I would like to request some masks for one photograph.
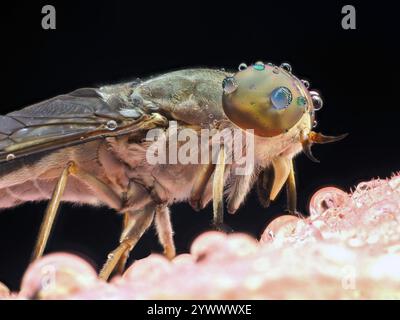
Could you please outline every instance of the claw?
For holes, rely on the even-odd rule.
[[[312,161],[317,163],[321,162],[319,160],[314,157],[311,151],[311,147],[313,143],[320,144],[324,144],[339,141],[343,139],[348,135],[347,133],[337,136],[327,136],[320,133],[317,133],[313,131],[312,131],[308,133],[309,134],[303,132],[301,133],[300,138],[304,154]]]
[[[311,139],[309,138],[310,134],[306,135],[307,134],[301,134],[301,141],[303,152],[311,161],[318,163],[321,162],[317,159],[316,159],[312,153],[311,149],[312,143]]]
[[[327,136],[320,133],[317,133],[313,131],[311,131],[308,136],[308,139],[313,143],[319,144],[323,144],[330,143],[342,140],[343,139],[347,136],[348,136],[348,133],[343,134],[338,136]]]

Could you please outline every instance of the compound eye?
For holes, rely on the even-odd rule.
[[[274,108],[278,110],[286,109],[289,106],[292,101],[292,94],[290,90],[288,88],[284,87],[278,87],[273,90],[270,97],[271,102]]]
[[[229,94],[233,92],[238,88],[238,84],[235,78],[233,77],[227,77],[223,80],[222,85],[222,87],[225,94]]]

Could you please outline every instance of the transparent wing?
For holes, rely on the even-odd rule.
[[[151,116],[139,112],[135,118],[120,115],[121,101],[114,99],[111,103],[103,100],[96,89],[84,88],[65,95],[61,95],[0,117],[0,163],[36,153],[82,143],[96,139],[124,134],[141,127]]]

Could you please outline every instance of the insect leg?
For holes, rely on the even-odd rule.
[[[121,237],[120,244],[116,249],[109,254],[106,262],[103,266],[99,274],[99,279],[107,280],[111,274],[114,270],[121,258],[125,253],[131,251],[147,229],[149,228],[153,221],[154,217],[155,205],[153,204],[148,204],[143,210],[132,213],[130,213],[130,218],[128,224],[126,228],[123,232]]]
[[[215,167],[215,164],[211,163],[207,164],[202,165],[202,168],[195,181],[192,189],[189,201],[191,206],[197,211],[198,210],[203,209],[205,205],[204,201],[202,201],[202,198],[206,188],[211,176],[214,171]]]
[[[254,168],[252,168],[251,172],[243,175],[236,175],[229,191],[227,207],[227,211],[231,214],[234,214],[240,206],[243,201],[250,190],[253,182],[253,174]]]
[[[173,237],[173,230],[170,218],[170,212],[168,207],[164,205],[157,207],[156,211],[155,220],[155,224],[159,240],[162,245],[164,249],[164,254],[168,259],[172,259],[176,256],[176,251],[174,242]]]
[[[87,172],[75,165],[72,168],[71,173],[82,182],[86,184],[96,195],[100,199],[110,207],[119,210],[122,208],[122,199],[105,183],[97,178],[93,175]]]
[[[32,256],[32,260],[36,260],[38,258],[42,256],[50,234],[55,218],[57,214],[61,199],[67,183],[68,177],[74,165],[71,161],[63,171],[55,187],[50,201],[48,204],[43,221],[41,225],[37,241]]]
[[[297,199],[296,184],[294,168],[293,164],[293,160],[291,160],[290,163],[290,172],[286,182],[287,200],[288,209],[289,213],[294,214],[292,213],[297,213]]]
[[[291,168],[291,159],[282,157],[278,157],[272,161],[272,165],[274,169],[274,182],[272,187],[270,196],[270,200],[274,201],[280,191],[287,180],[289,176]]]
[[[225,226],[223,222],[224,206],[223,198],[224,186],[225,161],[225,153],[224,146],[222,144],[220,148],[215,169],[213,181],[213,223],[216,228],[222,231],[232,231],[229,227]]]
[[[127,261],[129,257],[129,250],[128,250],[124,252],[119,260],[117,265],[116,268],[118,274],[123,274]],[[127,212],[126,211],[123,215],[123,222],[122,227],[123,225],[122,232],[124,232],[128,226],[128,225],[130,218],[130,214]]]
[[[257,192],[259,200],[261,204],[264,208],[267,208],[270,204],[271,199],[270,198],[271,192],[274,182],[274,170],[272,166],[268,166],[261,172],[258,178],[257,183]]]

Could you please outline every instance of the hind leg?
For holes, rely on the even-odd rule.
[[[161,205],[156,208],[155,224],[159,240],[164,249],[164,255],[170,260],[174,258],[176,254],[175,244],[173,238],[173,230],[170,218],[170,212],[168,207]]]
[[[117,266],[120,260],[131,251],[145,232],[151,225],[154,219],[155,207],[156,207],[154,203],[150,203],[142,210],[130,213],[129,214],[129,220],[126,227],[122,233],[120,243],[118,247],[109,254],[106,262],[103,266],[99,274],[99,279],[107,280],[110,276]]]

